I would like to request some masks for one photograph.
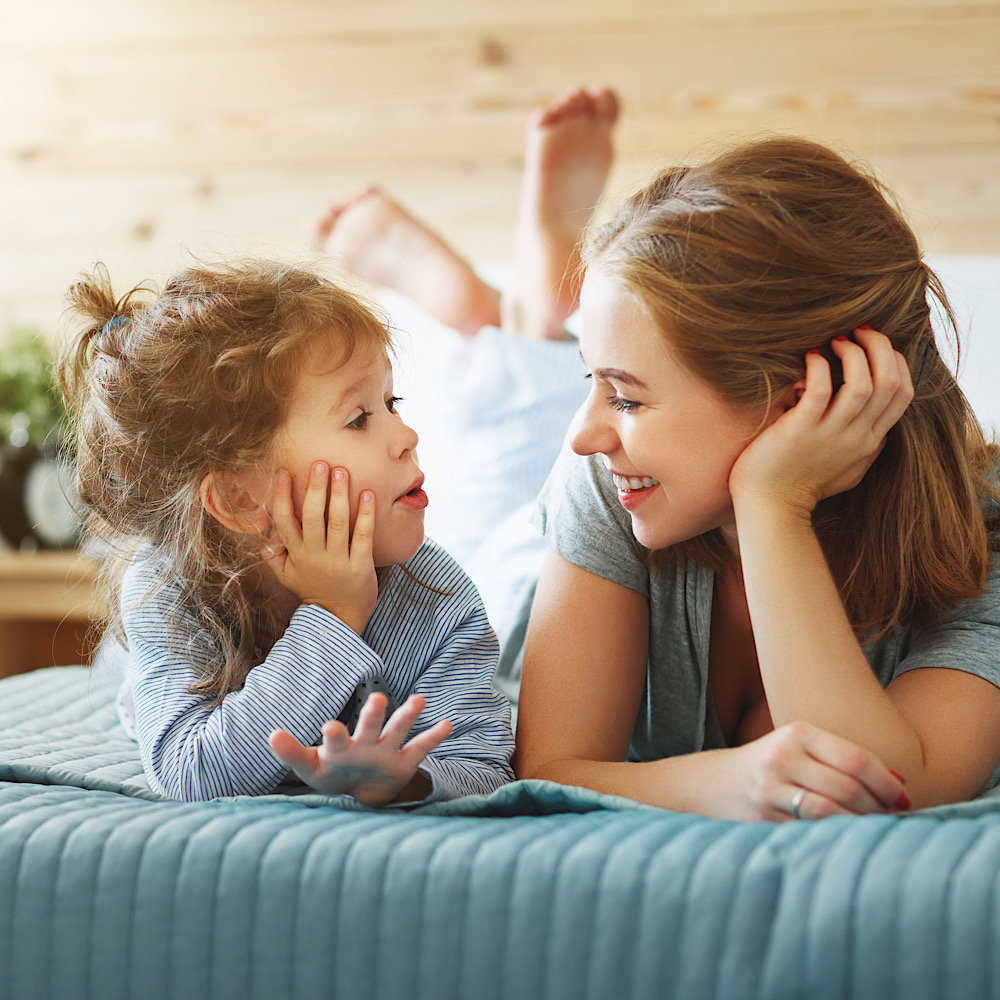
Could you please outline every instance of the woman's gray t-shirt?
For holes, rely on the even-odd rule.
[[[590,572],[639,592],[650,600],[650,631],[646,684],[628,759],[643,761],[725,746],[708,688],[708,656],[714,573],[695,563],[651,574],[632,533],[630,517],[617,499],[617,492],[598,455],[582,459],[565,446],[541,493],[536,520],[550,548],[566,560]],[[984,596],[958,604],[926,632],[903,627],[863,648],[872,669],[883,688],[905,671],[927,667],[948,667],[978,675],[1000,688],[1000,560],[995,559]],[[999,765],[985,788],[1000,784]]]

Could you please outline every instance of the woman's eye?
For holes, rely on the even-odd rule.
[[[372,414],[367,411],[363,411],[355,418],[347,424],[348,429],[364,430],[367,424],[369,418]]]
[[[394,413],[396,412],[396,407],[403,402],[403,397],[391,396],[386,401],[386,407],[389,412]]]
[[[620,396],[616,393],[607,397],[607,401],[612,408],[620,412],[633,412],[639,408],[642,404],[632,400]]]

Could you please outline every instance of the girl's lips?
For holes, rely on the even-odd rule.
[[[410,487],[410,489],[397,498],[396,503],[400,503],[414,510],[423,510],[428,504],[428,497],[422,488],[424,480],[424,476],[420,474]]]
[[[428,499],[427,495],[423,489],[419,488],[415,490],[407,493],[401,496],[396,502],[415,510],[423,510],[428,504]]]

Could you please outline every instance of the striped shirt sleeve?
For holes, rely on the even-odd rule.
[[[422,766],[433,785],[432,799],[490,791],[512,778],[509,706],[491,687],[497,646],[473,585],[443,551],[427,541],[410,564],[420,586],[395,567],[362,638],[318,605],[300,606],[267,657],[251,670],[242,689],[230,693],[220,702],[188,692],[191,683],[221,658],[221,653],[180,606],[178,587],[169,585],[148,603],[134,600],[150,586],[151,564],[136,566],[126,579],[124,614],[130,661],[129,685],[137,739],[150,786],[162,794],[182,800],[267,793],[289,773],[266,744],[270,731],[281,726],[306,745],[319,741],[322,723],[341,714],[358,685],[379,677],[399,702],[416,690],[429,701],[413,734],[446,717],[454,722],[454,734]]]

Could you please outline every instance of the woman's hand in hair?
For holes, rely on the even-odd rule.
[[[413,802],[425,798],[431,790],[431,782],[417,771],[420,763],[449,736],[453,724],[443,719],[402,745],[426,704],[422,696],[412,695],[386,720],[387,698],[377,692],[370,695],[362,709],[353,735],[339,721],[330,721],[323,726],[323,739],[319,746],[304,747],[294,736],[283,730],[276,730],[269,738],[270,745],[281,761],[292,769],[305,783],[323,793],[331,795],[349,794],[365,805],[372,807],[386,806],[396,800]]]
[[[901,417],[914,396],[908,364],[885,336],[865,326],[855,330],[855,340],[837,336],[831,346],[843,369],[843,384],[834,394],[831,365],[817,349],[806,355],[806,379],[794,387],[781,412],[742,452],[730,473],[730,489],[734,498],[771,500],[786,504],[808,517],[819,501],[851,489],[859,483],[884,447],[886,434]]]
[[[795,819],[818,819],[837,814],[857,815],[910,809],[910,803],[903,782],[872,753],[858,745],[803,722],[793,722],[733,751],[740,758],[740,765],[732,773],[738,775],[744,802],[736,811],[740,817],[776,821]]]
[[[301,524],[293,508],[291,475],[280,470],[275,477],[273,518],[278,544],[270,544],[261,555],[280,583],[306,604],[319,604],[360,635],[375,606],[378,592],[378,582],[372,554],[375,510],[375,496],[369,491],[361,491],[356,519],[352,532],[350,521],[349,477],[345,469],[331,469],[320,461],[312,466],[303,503]]]

